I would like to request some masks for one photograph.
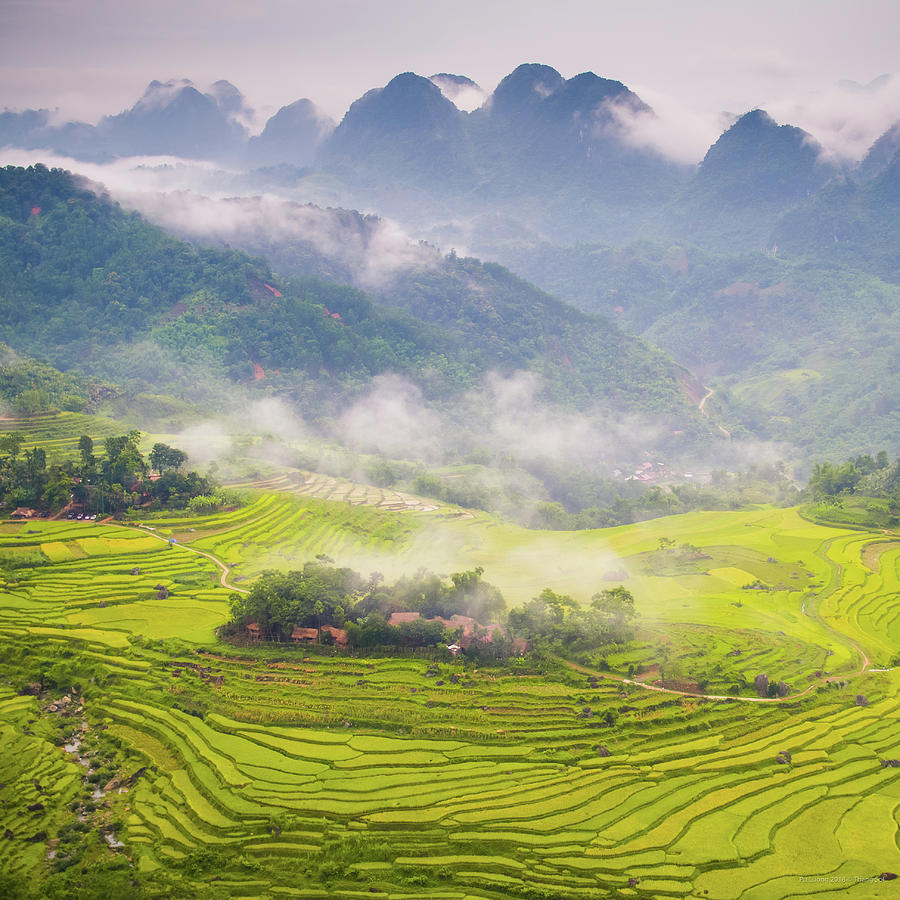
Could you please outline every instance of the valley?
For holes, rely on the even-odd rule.
[[[66,5],[53,1],[0,11],[5,58],[28,46],[42,64],[4,63],[3,91],[24,71],[39,82],[60,81],[77,49],[94,47],[90,89],[76,79],[45,109],[23,94],[0,113],[0,897],[12,900],[111,900],[268,898],[420,900],[766,900],[895,897],[900,879],[900,153],[900,78],[883,73],[826,84],[806,51],[813,45],[840,60],[850,43],[877,63],[872,10],[800,2],[793,11],[656,4],[652,16],[587,4],[457,4],[412,37],[432,9],[386,3],[225,5],[188,4],[163,21],[157,8],[83,5],[91,35]],[[115,61],[153,46],[153,73],[122,107],[138,76]],[[253,104],[229,80],[207,78],[211,58],[261,92]],[[565,69],[532,58],[557,32]],[[654,87],[648,73],[675,48],[669,85]],[[154,76],[163,64],[184,69],[183,46],[198,79]],[[533,42],[503,51],[505,36],[532,28]],[[42,50],[70,30],[72,47]],[[468,71],[434,48],[444,40]],[[123,45],[97,50],[108,29]],[[673,96],[692,77],[695,95]],[[842,26],[819,35],[819,18]]]

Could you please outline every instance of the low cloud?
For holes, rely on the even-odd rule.
[[[443,95],[456,105],[458,109],[468,112],[478,108],[484,103],[488,95],[480,86],[470,79],[464,77],[444,74],[432,75],[429,80],[439,87]]]
[[[900,76],[883,76],[864,86],[850,81],[840,82],[827,89],[799,98],[776,96],[766,108],[777,121],[798,126],[810,132],[823,146],[828,154],[839,162],[856,162],[864,156],[875,140],[900,119]]]
[[[175,157],[128,157],[104,164],[89,163],[47,152],[0,148],[0,163],[24,167],[39,162],[51,167],[67,169],[85,177],[97,191],[105,189],[124,206],[137,211],[154,224],[194,242],[232,245],[268,257],[278,270],[279,248],[288,252],[303,243],[344,270],[346,279],[362,289],[384,288],[398,271],[436,267],[440,260],[440,252],[411,238],[398,224],[390,220],[349,210],[324,208],[269,194],[250,193],[241,173],[207,162],[186,161]]]
[[[617,126],[619,135],[624,142],[636,148],[655,151],[676,162],[687,165],[700,163],[709,148],[735,120],[735,116],[727,112],[712,113],[695,110],[673,97],[650,90],[640,90],[640,96],[652,107],[652,111],[636,109],[629,102],[609,103],[607,109]]]
[[[375,378],[367,395],[353,404],[343,412],[334,424],[335,436],[352,448],[361,452],[378,453],[397,458],[415,458],[425,460],[436,460],[440,454],[440,420],[436,413],[425,404],[420,390],[411,381],[396,375],[382,375]]]
[[[209,421],[190,426],[179,433],[174,443],[188,454],[191,463],[195,465],[208,465],[213,462],[220,462],[229,455],[233,445],[231,435],[223,423],[212,421]]]
[[[272,256],[273,263],[278,267],[278,246],[287,249],[304,242],[317,253],[342,266],[353,283],[362,288],[383,287],[397,271],[436,265],[440,258],[437,251],[412,240],[399,226],[391,221],[350,211],[328,209],[287,201],[270,195],[235,198],[215,198],[188,191],[161,193],[127,193],[120,191],[115,194],[127,205],[138,210],[153,223],[190,239],[239,246],[250,251]]]
[[[301,440],[310,436],[310,428],[293,410],[286,402],[277,397],[267,397],[251,403],[247,406],[243,421],[251,431],[266,436],[272,436],[286,442]]]
[[[124,157],[108,163],[99,164],[75,159],[49,151],[2,147],[0,151],[0,160],[3,164],[25,167],[40,163],[52,168],[62,168],[82,176],[105,187],[113,194],[124,197],[152,192],[198,189],[208,183],[210,187],[218,184],[220,192],[228,177],[236,177],[238,173],[225,170],[218,164],[194,160],[186,161],[177,157],[159,156]]]
[[[481,445],[525,463],[544,458],[608,476],[617,463],[639,457],[646,449],[658,446],[667,431],[664,427],[645,418],[620,412],[614,415],[598,409],[581,412],[549,404],[541,399],[542,382],[539,375],[529,371],[520,371],[509,376],[489,372],[481,386],[462,400],[467,419],[478,423],[477,438]]]
[[[712,144],[738,117],[754,106],[765,110],[779,123],[799,127],[810,133],[822,147],[826,156],[839,163],[855,163],[863,157],[874,141],[900,119],[900,78],[887,74],[866,85],[843,81],[823,90],[799,96],[783,92],[759,93],[757,101],[744,109],[716,113],[694,108],[677,98],[646,88],[637,89],[639,94],[652,108],[652,112],[636,110],[627,103],[611,103],[607,108],[626,143],[639,148],[654,150],[677,162],[688,164],[698,163]]]

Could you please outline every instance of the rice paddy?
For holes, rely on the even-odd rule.
[[[261,493],[240,509],[203,517],[156,516],[141,527],[66,521],[0,525],[0,639],[11,662],[2,675],[13,686],[16,667],[41,658],[49,688],[33,698],[0,683],[0,794],[7,837],[0,843],[0,868],[21,878],[51,877],[53,842],[86,775],[77,753],[63,748],[54,722],[120,745],[118,787],[98,786],[97,807],[107,806],[124,850],[101,846],[98,859],[126,853],[136,880],[160,896],[361,897],[419,898],[772,897],[896,897],[896,882],[879,879],[900,865],[900,732],[900,543],[887,536],[813,525],[790,509],[700,513],[598,532],[549,533],[521,530],[481,513],[323,499],[295,490]],[[274,645],[239,649],[217,642],[213,629],[227,618],[229,592],[214,561],[193,551],[207,552],[226,565],[228,583],[243,587],[267,568],[294,568],[321,552],[358,570],[400,574],[423,566],[445,573],[480,564],[513,606],[549,587],[583,601],[610,583],[629,586],[641,617],[636,641],[578,666],[528,658],[480,668],[434,651],[402,658],[358,657]],[[759,702],[752,681],[760,672],[791,687],[786,699]],[[694,685],[680,694],[646,689],[653,683]],[[63,688],[67,665],[84,696]]]
[[[17,432],[22,439],[23,447],[38,447],[46,451],[49,462],[77,457],[80,435],[90,434],[98,444],[104,438],[122,433],[124,429],[121,422],[106,417],[66,411],[31,415],[26,417],[0,417],[0,433]]]

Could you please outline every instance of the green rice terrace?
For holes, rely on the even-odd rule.
[[[323,897],[469,900],[498,898],[702,897],[707,898],[896,897],[900,857],[900,540],[895,535],[812,524],[793,509],[695,513],[602,531],[548,532],[523,530],[483,514],[321,487],[340,499],[312,496],[298,480],[274,480],[239,509],[203,516],[159,514],[141,524],[38,519],[0,524],[0,799],[0,894],[7,896]],[[636,598],[636,640],[572,661],[537,653],[481,666],[434,648],[392,656],[273,644],[235,646],[218,640],[214,629],[228,621],[231,590],[246,590],[265,569],[296,569],[320,553],[354,569],[393,577],[425,567],[441,574],[480,565],[512,609],[549,587],[584,602],[605,586],[624,583]],[[786,688],[770,696],[758,690],[758,675]]]

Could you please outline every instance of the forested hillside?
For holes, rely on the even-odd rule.
[[[624,329],[643,335],[719,391],[713,403],[728,399],[727,421],[760,437],[789,441],[811,452],[839,456],[857,452],[874,452],[882,446],[896,447],[898,382],[894,336],[900,326],[900,289],[859,268],[836,266],[832,260],[799,254],[718,253],[686,244],[645,242],[620,248],[584,244],[569,249],[547,243],[494,246],[496,257],[545,289],[568,298],[581,309],[614,317]]]
[[[328,398],[308,390],[311,381],[327,387],[333,398],[365,384],[372,376],[385,372],[405,373],[434,396],[446,396],[475,385],[487,371],[537,370],[543,377],[548,397],[560,402],[621,402],[632,408],[684,417],[690,410],[678,387],[678,371],[665,357],[601,319],[577,312],[497,267],[452,257],[437,267],[408,270],[375,304],[360,290],[311,277],[281,278],[264,261],[229,249],[201,249],[158,230],[62,171],[37,166],[27,169],[8,167],[0,173],[0,338],[16,350],[46,359],[54,365],[127,381],[163,382],[181,377],[183,370],[203,371],[207,378],[276,383],[307,406],[328,407]]]

